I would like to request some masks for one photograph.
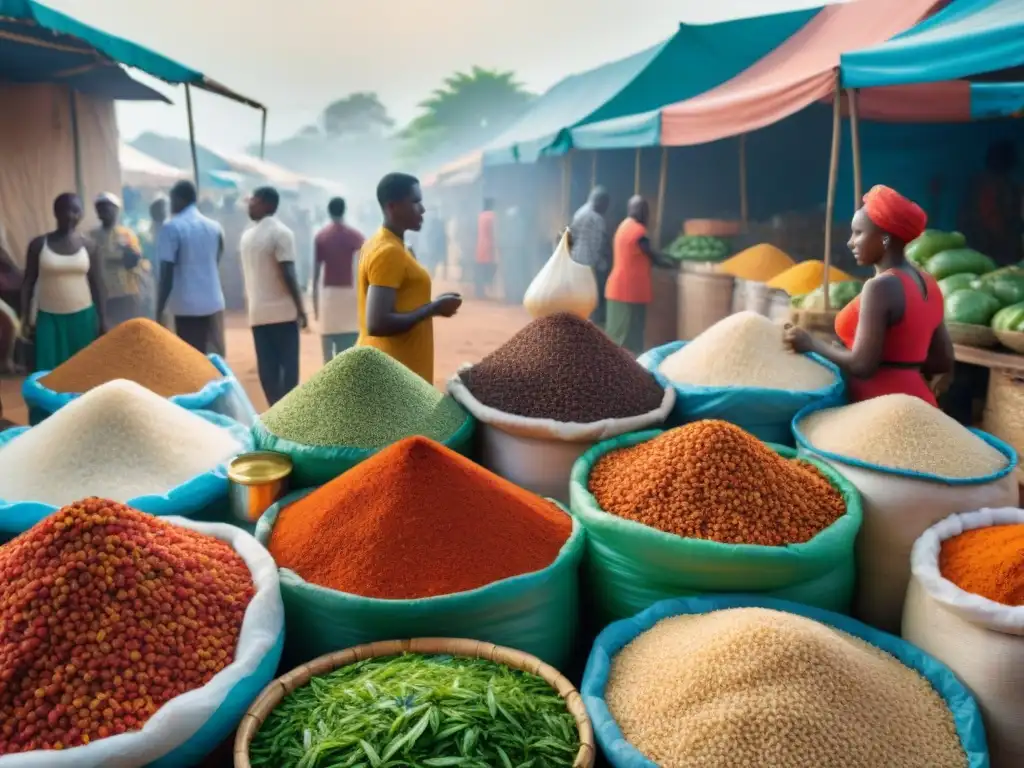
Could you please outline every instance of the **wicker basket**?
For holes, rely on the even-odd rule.
[[[1020,375],[1010,371],[994,368],[990,373],[988,389],[982,422],[982,429],[1009,444],[1020,454],[1024,456],[1024,379]],[[1024,482],[1024,472],[1018,467],[1017,474],[1019,482]]]
[[[306,684],[312,677],[325,674],[341,667],[366,659],[393,656],[405,653],[442,654],[485,659],[539,676],[551,685],[565,699],[568,710],[576,720],[581,745],[573,763],[573,768],[592,768],[597,754],[593,729],[580,695],[570,681],[554,668],[531,655],[512,649],[474,640],[447,638],[418,638],[409,640],[377,642],[358,646],[322,656],[289,672],[271,683],[249,708],[237,731],[234,747],[234,768],[250,768],[249,747],[264,721],[285,696]]]
[[[1000,343],[1010,349],[1020,354],[1024,354],[1024,332],[1004,331],[995,331],[995,336]]]
[[[981,348],[989,348],[997,346],[998,340],[990,327],[978,325],[947,322],[945,324],[952,341],[956,344]]]

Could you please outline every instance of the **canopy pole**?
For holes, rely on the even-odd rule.
[[[190,85],[187,83],[184,85],[185,89],[189,136],[189,140],[191,153],[194,181],[198,197],[200,182],[197,149],[195,134],[194,118]]]
[[[658,191],[658,195],[656,203],[655,224],[655,246],[661,248],[663,233],[663,223],[665,199],[667,184],[668,154],[668,147],[662,147],[659,175]]]
[[[590,189],[593,190],[597,185],[597,177],[598,159],[599,151],[594,150],[592,154],[591,162]]]
[[[739,183],[740,207],[741,231],[747,231],[749,219],[748,176],[747,169],[747,135],[742,133],[739,137]]]
[[[70,126],[72,135],[74,168],[76,192],[81,201],[85,204],[85,188],[82,161],[81,139],[79,125],[76,92],[70,86],[68,90],[69,100],[69,108]]]
[[[824,235],[823,280],[824,308],[826,312],[830,311],[829,293],[828,288],[829,284],[834,212],[838,171],[841,134],[841,125],[842,93],[839,68],[835,72],[835,85],[833,93],[833,116],[832,137]]]
[[[562,169],[562,189],[564,220],[567,222],[571,221],[572,212],[571,203],[572,159],[572,149],[565,153]]]
[[[266,138],[268,113],[266,108],[262,109],[261,127],[260,150],[259,156],[261,160],[265,159]]]
[[[637,147],[635,151],[634,186],[634,194],[639,196],[641,188],[641,148]]]
[[[854,183],[854,209],[859,208],[863,196],[861,150],[859,134],[859,115],[858,111],[859,89],[846,89],[849,106]]]

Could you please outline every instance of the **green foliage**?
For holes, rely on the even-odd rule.
[[[328,105],[320,116],[324,133],[330,136],[337,136],[354,134],[377,133],[392,128],[395,123],[375,92],[355,92]],[[303,130],[308,135],[310,127]]]

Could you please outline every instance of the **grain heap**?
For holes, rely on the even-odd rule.
[[[365,449],[377,449],[408,436],[420,434],[442,442],[449,439],[465,422],[467,415],[451,397],[445,395],[390,356],[372,347],[357,347],[338,355],[309,380],[292,391],[260,417],[264,426],[274,435],[303,444],[318,446],[341,446]]]
[[[555,559],[571,532],[571,520],[559,507],[513,485],[439,444],[420,436],[396,443],[283,510],[273,526],[268,548],[280,567],[293,570],[306,581],[343,592],[382,599],[409,599],[435,596],[471,590],[502,579],[547,568]]]
[[[925,678],[879,649],[855,637],[798,615],[757,608],[742,608],[666,618],[632,641],[614,658],[605,693],[608,707],[627,741],[662,768],[738,765],[775,765],[790,768],[837,766],[848,768],[961,768],[967,764],[949,709]]]
[[[892,469],[917,472],[952,478],[978,478],[988,476],[1005,468],[1008,460],[1003,454],[941,411],[918,398],[903,394],[891,394],[841,407],[817,411],[804,418],[797,427],[812,448]]]
[[[724,261],[719,265],[718,270],[739,279],[757,282],[766,282],[793,266],[795,262],[780,249],[770,244],[762,243],[746,249]]]
[[[678,536],[723,542],[778,546],[808,541],[843,515],[846,507],[841,494],[809,463],[784,458],[738,427],[722,421],[705,420],[672,429],[646,442],[607,453],[594,463],[587,485],[602,510]]]
[[[1024,524],[1006,524],[970,530],[944,541],[940,549],[939,568],[942,576],[963,590],[1002,604],[1013,606],[1024,606]]]
[[[92,494],[124,502],[145,495],[160,495],[213,468],[243,448],[230,432],[132,382],[122,380],[109,382],[82,395],[37,426],[23,432],[0,449],[0,499],[8,501],[35,501],[59,506]]]
[[[642,415],[658,409],[665,394],[654,378],[637,363],[630,354],[616,345],[593,323],[566,312],[536,319],[479,363],[461,374],[464,384],[480,403],[505,413],[531,418],[551,419],[560,422],[586,423]]]
[[[767,287],[785,291],[788,295],[793,296],[803,295],[812,291],[823,284],[825,267],[824,262],[817,260],[810,260],[799,263],[780,273],[767,282]],[[854,280],[853,277],[831,265],[829,272],[829,282],[833,283]]]
[[[42,378],[39,383],[51,390],[63,393],[82,393],[117,379],[133,381],[163,397],[196,393],[208,383],[222,377],[220,371],[201,353],[169,331],[151,320],[140,318],[121,323]]]
[[[807,357],[790,353],[783,344],[783,328],[759,313],[745,311],[731,315],[716,323],[662,362],[658,370],[670,380],[676,383],[710,387],[753,387],[797,391],[812,391],[822,389],[837,383],[833,371]]]
[[[0,754],[45,749],[63,749],[138,729],[167,701],[206,684],[233,660],[245,611],[255,592],[247,565],[228,545],[212,537],[172,525],[113,502],[92,498],[67,506],[0,549]]]

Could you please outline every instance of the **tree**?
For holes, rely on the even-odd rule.
[[[344,98],[334,101],[325,108],[321,116],[322,127],[325,134],[332,136],[372,133],[381,133],[393,127],[394,123],[386,108],[380,101],[376,93],[370,92],[355,92]]]
[[[485,69],[475,66],[468,72],[457,72],[445,79],[442,85],[418,105],[420,113],[399,135],[403,157],[410,161],[435,162],[451,158],[482,145],[505,129],[520,116],[533,97],[517,80],[514,72]]]

